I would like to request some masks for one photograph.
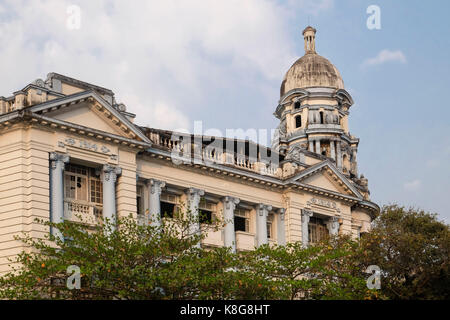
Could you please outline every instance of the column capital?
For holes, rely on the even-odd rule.
[[[159,180],[155,179],[148,179],[146,183],[150,190],[150,193],[153,194],[158,193],[156,194],[161,195],[162,190],[165,186],[166,185],[164,181]]]
[[[235,197],[227,196],[226,196],[222,198],[222,202],[223,202],[226,208],[227,209],[228,209],[232,208],[234,211],[235,206],[240,202],[240,199]]]
[[[308,224],[310,219],[310,217],[314,216],[313,215],[313,212],[311,210],[303,209],[302,208],[301,214],[302,218],[302,222],[306,224]]]
[[[58,163],[63,166],[62,167],[64,170],[64,164],[69,162],[70,157],[66,154],[62,154],[54,152],[50,152],[49,157],[50,162],[51,160],[51,168],[55,170]]]
[[[96,170],[96,173],[101,175],[103,181],[110,181],[115,182],[117,178],[117,176],[121,175],[122,171],[122,169],[121,168],[117,166],[113,166],[108,164],[104,164],[102,168]]]
[[[267,216],[269,211],[271,211],[273,206],[260,203],[261,204],[257,204],[256,208],[259,212],[259,215],[262,216]]]
[[[205,194],[204,190],[199,189],[195,188],[189,188],[185,190],[185,194],[186,193],[188,197],[203,196]]]
[[[326,223],[326,225],[329,231],[330,235],[338,235],[340,226],[340,224],[338,220],[338,217],[330,217]]]

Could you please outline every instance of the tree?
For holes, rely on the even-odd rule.
[[[360,249],[357,243],[347,236],[336,238],[330,238],[318,244],[312,244],[305,248],[299,242],[289,243],[285,246],[275,246],[264,245],[251,252],[243,253],[242,261],[247,261],[245,267],[249,274],[258,275],[259,281],[267,289],[266,296],[282,299],[364,299],[378,297],[373,291],[367,289],[364,271],[355,259],[356,254]]]
[[[66,221],[58,224],[40,221],[44,225],[60,230],[65,241],[50,234],[46,239],[33,239],[27,236],[21,238],[31,249],[21,253],[15,260],[20,266],[0,279],[0,298],[15,299],[174,299],[193,298],[196,293],[192,286],[192,280],[200,278],[198,266],[212,264],[215,259],[223,258],[222,256],[201,250],[195,246],[203,237],[204,233],[192,234],[189,226],[200,218],[188,214],[184,215],[178,212],[173,219],[162,219],[160,227],[141,225],[134,219],[129,217],[118,219],[116,229],[112,232],[112,224],[108,221],[95,225]],[[73,264],[81,269],[81,290],[71,290],[66,286],[67,268]],[[228,254],[225,250],[224,257]]]
[[[383,293],[393,299],[450,299],[450,272],[449,268],[450,250],[450,233],[449,226],[437,220],[437,216],[421,210],[394,205],[383,206],[381,213],[374,222],[371,232],[362,237],[362,255],[358,258],[364,265],[378,265],[382,271],[382,279],[381,284]]]
[[[96,225],[66,221],[58,224],[41,221],[45,225],[60,230],[65,240],[50,235],[45,239],[35,239],[25,236],[21,238],[30,248],[19,255],[16,261],[20,266],[0,279],[0,298],[13,299],[362,299],[376,297],[376,293],[367,289],[363,269],[356,257],[362,256],[359,245],[347,237],[338,238],[304,248],[300,243],[290,243],[286,246],[264,245],[249,252],[232,253],[229,248],[200,248],[196,245],[205,237],[207,231],[221,227],[224,222],[217,218],[209,224],[201,224],[203,228],[200,233],[192,233],[191,225],[204,220],[200,215],[182,212],[182,207],[171,219],[162,219],[160,226],[142,224],[130,217],[118,219],[114,229],[108,220]],[[71,289],[65,284],[68,279],[67,268],[73,265],[79,267],[81,274],[81,289]]]

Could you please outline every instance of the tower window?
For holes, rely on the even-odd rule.
[[[322,110],[320,113],[320,123],[323,124],[324,122],[324,114]]]
[[[300,102],[298,100],[296,103],[295,101],[294,108],[295,109],[299,109],[301,106]]]
[[[295,120],[296,122],[296,128],[300,128],[302,125],[301,115],[297,115],[299,116],[296,116]]]

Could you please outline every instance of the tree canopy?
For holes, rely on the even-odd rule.
[[[202,248],[197,245],[211,229],[215,230],[230,222],[216,220],[210,224],[202,224],[201,233],[192,233],[191,224],[202,220],[198,215],[176,213],[172,218],[162,219],[159,226],[144,224],[130,217],[118,219],[114,229],[108,220],[96,225],[66,221],[58,224],[43,221],[39,222],[61,231],[64,241],[50,234],[46,239],[36,239],[25,236],[19,238],[29,246],[14,261],[18,266],[0,279],[0,298],[5,299],[386,299],[441,299],[448,298],[449,276],[449,226],[436,220],[436,216],[423,212],[392,205],[384,207],[380,215],[374,222],[373,229],[359,241],[352,240],[349,236],[342,236],[304,247],[299,243],[289,243],[285,246],[263,245],[252,251],[232,253],[229,248]],[[382,271],[381,290],[368,289],[366,268],[371,265],[378,265]],[[76,266],[80,271],[81,284],[79,290],[67,286],[71,273],[67,271],[69,266]]]

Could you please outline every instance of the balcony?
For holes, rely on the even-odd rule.
[[[254,234],[241,231],[236,231],[236,249],[238,250],[245,251],[249,251],[254,250],[255,246],[255,236]]]
[[[64,200],[64,219],[74,222],[81,222],[87,224],[93,225],[98,223],[99,219],[102,215],[102,208],[100,205],[83,201],[71,200]]]
[[[216,231],[214,230],[207,230],[206,233],[206,237],[202,240],[202,244],[206,246],[223,247],[224,245],[224,238],[223,231],[224,230],[220,229]]]

